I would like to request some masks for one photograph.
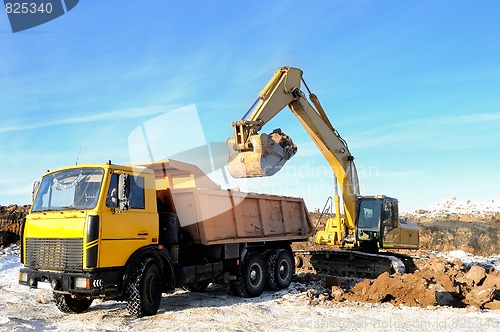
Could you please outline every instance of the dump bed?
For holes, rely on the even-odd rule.
[[[164,211],[176,212],[178,216],[181,227],[189,233],[195,243],[207,244],[254,242],[284,240],[307,240],[314,230],[304,201],[300,198],[242,192],[238,191],[223,190],[195,165],[173,160],[164,160],[153,163],[141,165],[155,171],[155,183],[158,201]]]
[[[180,189],[171,189],[171,193],[180,224],[183,229],[189,232],[195,243],[208,244],[269,241],[284,240],[306,240],[313,233],[313,228],[307,209],[303,200],[298,198],[250,193],[245,193],[237,191],[193,188],[184,188]]]

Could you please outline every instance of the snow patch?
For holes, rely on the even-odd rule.
[[[440,202],[425,209],[421,209],[408,214],[417,217],[426,217],[430,218],[441,217],[451,215],[464,215],[477,216],[483,218],[493,215],[500,212],[500,199],[483,201],[461,200],[456,197],[450,197],[452,198]]]
[[[461,250],[456,250],[452,251],[443,253],[439,252],[433,252],[438,256],[444,257],[447,261],[451,262],[455,259],[459,259],[466,267],[470,267],[473,265],[479,265],[485,268],[493,268],[498,271],[500,271],[500,255],[495,255],[487,257],[473,255],[465,252]]]

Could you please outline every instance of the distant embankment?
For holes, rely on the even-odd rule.
[[[20,229],[22,220],[24,219],[30,208],[30,205],[21,206],[15,205],[3,206],[0,205],[0,245],[6,246],[19,240]]]

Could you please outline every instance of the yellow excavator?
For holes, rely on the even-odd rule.
[[[236,178],[241,178],[271,176],[280,170],[289,159],[295,155],[297,148],[293,141],[279,129],[274,130],[271,134],[259,133],[263,126],[287,106],[294,114],[330,165],[336,178],[336,191],[333,198],[336,213],[327,220],[325,229],[316,233],[316,243],[355,249],[367,252],[377,252],[380,248],[399,249],[419,249],[418,225],[400,219],[398,213],[398,200],[384,195],[361,196],[359,190],[359,182],[353,155],[350,152],[347,144],[330,122],[316,95],[311,92],[302,77],[303,73],[300,69],[291,67],[281,67],[258,95],[257,100],[241,120],[233,122],[234,137],[228,139],[229,156],[228,167],[230,174]],[[309,94],[308,98],[300,88],[302,81]],[[342,201],[337,189],[337,182],[340,187]],[[343,217],[341,205],[343,205]]]

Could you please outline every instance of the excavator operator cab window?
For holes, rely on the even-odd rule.
[[[358,223],[357,225],[359,229],[365,229],[378,230],[379,224],[381,213],[381,205],[379,200],[375,199],[365,199],[360,201],[359,210]]]
[[[398,206],[397,201],[386,201],[384,202],[383,225],[383,231],[384,235],[396,228],[399,227],[398,218]]]

